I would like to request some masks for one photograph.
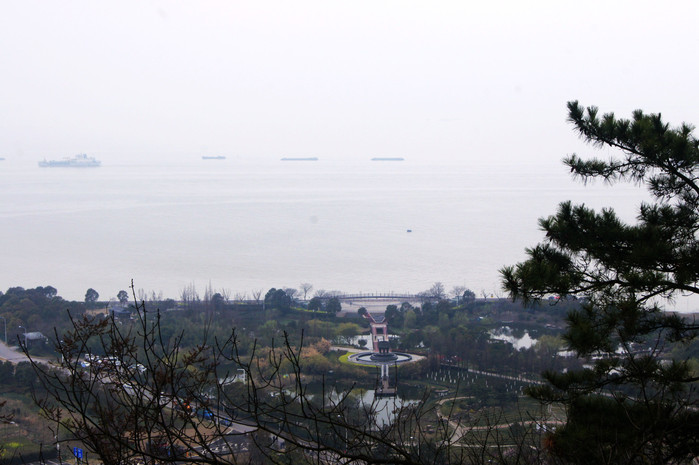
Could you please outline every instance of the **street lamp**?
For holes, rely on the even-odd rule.
[[[18,327],[24,330],[24,342],[26,348],[27,346],[27,328],[21,325]]]

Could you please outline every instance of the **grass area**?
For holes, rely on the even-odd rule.
[[[373,370],[375,367],[364,364],[356,363],[349,360],[349,356],[352,355],[348,352],[338,357],[338,361],[341,363],[364,368]]]
[[[0,447],[2,450],[0,457],[3,463],[7,463],[12,459],[17,460],[21,457],[24,460],[32,461],[38,458],[41,452],[48,458],[55,452],[54,439],[47,427],[42,420],[35,418],[24,418],[17,422],[0,425]]]
[[[470,425],[481,428],[491,426],[513,424],[528,424],[533,422],[559,420],[563,417],[563,411],[551,411],[541,406],[536,400],[526,397],[519,397],[516,402],[509,403],[499,407],[478,407],[476,398],[449,399],[439,406],[442,416],[450,416],[455,419],[465,419]]]
[[[349,361],[349,353],[346,353],[338,357],[338,361],[343,364],[360,365]]]
[[[1,413],[12,416],[9,423],[0,423],[0,446],[3,450],[2,463],[8,463],[11,459],[18,460],[20,456],[28,461],[38,460],[38,455],[43,449],[44,454],[50,454],[55,452],[54,437],[49,428],[49,423],[39,415],[39,410],[32,400],[28,393],[7,392],[0,395],[0,401],[6,401]]]
[[[464,398],[454,398],[444,401],[439,407],[441,414],[446,416],[450,414],[454,415],[458,415],[469,412],[473,412],[476,401],[473,396],[468,396]]]

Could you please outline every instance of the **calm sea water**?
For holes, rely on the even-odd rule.
[[[337,161],[252,163],[238,160],[206,161],[194,158],[187,162],[159,165],[106,163],[98,169],[39,168],[34,161],[20,163],[10,159],[0,162],[0,245],[2,252],[0,287],[53,285],[64,298],[83,300],[87,287],[96,289],[103,300],[134,283],[135,287],[177,298],[185,286],[194,283],[201,295],[207,285],[241,294],[273,287],[297,287],[304,281],[319,289],[358,292],[420,292],[440,280],[449,289],[460,284],[480,293],[501,295],[498,268],[524,259],[524,247],[535,245],[542,237],[536,219],[554,212],[558,202],[570,199],[596,207],[613,206],[629,221],[644,194],[632,186],[584,186],[570,178],[558,160],[542,165],[485,163],[440,165],[412,162]]]

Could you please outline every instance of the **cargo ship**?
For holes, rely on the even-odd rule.
[[[89,157],[85,154],[79,154],[73,157],[68,157],[58,160],[44,160],[37,163],[41,167],[97,167],[101,166],[101,162],[97,160],[93,157]]]

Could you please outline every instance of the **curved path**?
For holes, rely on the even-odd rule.
[[[484,431],[488,430],[509,428],[517,424],[524,426],[559,426],[565,423],[559,419],[537,420],[522,420],[483,426],[477,426],[464,424],[460,421],[454,420],[442,414],[438,406],[436,411],[439,420],[448,422],[449,426],[453,431],[449,439],[450,443],[457,443],[466,436],[469,432],[476,431]],[[470,398],[474,396],[460,396],[458,397],[445,398],[438,401],[438,405],[442,405],[446,402]]]
[[[18,346],[9,346],[2,342],[0,342],[0,360],[4,361],[8,361],[13,364],[16,364],[22,362],[29,362],[29,358],[20,350]],[[32,360],[36,362],[48,364],[52,363],[51,359],[32,356]]]
[[[19,347],[15,346],[11,347],[8,346],[4,343],[0,342],[0,360],[8,361],[14,364],[24,361],[28,361],[28,359],[24,353],[19,350]]]

